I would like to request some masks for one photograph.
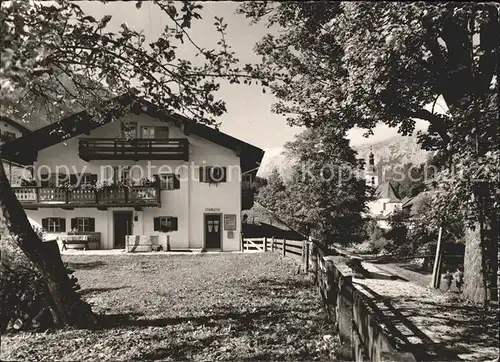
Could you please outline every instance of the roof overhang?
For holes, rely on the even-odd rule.
[[[25,165],[32,164],[36,159],[39,151],[68,139],[87,133],[112,121],[113,117],[105,114],[98,117],[90,115],[86,110],[67,117],[59,121],[25,135],[0,146],[0,154],[2,158],[12,162]],[[173,122],[182,128],[186,135],[191,134],[208,140],[219,145],[232,150],[240,157],[240,164],[243,172],[257,168],[264,154],[264,150],[233,137],[217,130],[176,113],[168,113],[152,103],[142,99],[127,95],[114,98],[111,102],[117,102],[122,105],[131,105],[131,112],[138,114],[144,114],[165,122]]]

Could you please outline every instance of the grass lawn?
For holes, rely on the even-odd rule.
[[[41,333],[21,333],[2,336],[0,359],[5,360],[197,360],[231,360],[235,359],[262,360],[323,360],[334,359],[334,342],[324,321],[318,296],[305,275],[296,275],[297,265],[293,260],[268,253],[244,254],[154,255],[114,255],[102,256],[88,255],[62,256],[78,277],[84,298],[92,305],[95,312],[103,315],[103,327],[98,330],[60,330]]]

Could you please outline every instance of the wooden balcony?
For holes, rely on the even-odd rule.
[[[86,161],[95,160],[180,160],[189,161],[189,144],[188,139],[184,138],[170,139],[136,139],[128,140],[104,138],[81,138],[79,141],[79,157]]]
[[[58,207],[62,208],[85,207],[160,207],[160,189],[155,186],[130,186],[130,187],[102,190],[90,190],[80,189],[70,190],[54,187],[13,187],[13,191],[20,202],[25,208],[54,208]]]

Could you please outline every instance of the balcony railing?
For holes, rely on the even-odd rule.
[[[136,139],[128,140],[104,138],[81,138],[79,141],[79,157],[86,161],[93,160],[183,160],[187,161],[189,158],[189,143],[186,138],[168,139]]]
[[[13,187],[13,191],[20,202],[23,206],[28,207],[96,207],[100,206],[107,207],[132,206],[160,206],[160,188],[153,186],[131,186],[122,188],[97,190],[75,189],[71,190],[54,187]]]

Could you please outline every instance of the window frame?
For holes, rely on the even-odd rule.
[[[166,190],[168,191],[173,190],[180,189],[180,184],[179,175],[174,173],[160,173],[159,175],[158,173],[159,186],[161,190]],[[170,184],[170,180],[171,178],[171,182]],[[167,179],[163,178],[166,177]],[[163,183],[166,182],[165,184]]]
[[[78,232],[88,233],[95,232],[95,218],[91,217],[75,217],[71,219],[71,231],[75,230]]]
[[[123,121],[121,123],[121,135],[123,139],[137,139],[138,137],[138,126],[137,122],[133,122]],[[130,135],[127,134],[130,133]]]
[[[65,220],[64,218],[54,217],[48,217],[44,219],[48,220],[47,221],[47,226],[46,228],[47,232],[52,233],[61,233],[66,231],[65,228]],[[63,225],[63,221],[61,220],[64,220],[64,228]],[[43,223],[43,218],[42,220],[42,225]]]
[[[140,129],[140,138],[143,139],[155,139],[155,127],[153,126],[141,126]],[[151,133],[147,135],[147,137],[146,138],[144,132],[145,130],[149,130],[151,132],[152,130],[152,135]]]
[[[75,228],[79,231],[77,232],[91,232],[90,227],[90,218],[84,217],[77,217],[76,220],[77,227]],[[81,226],[80,224],[81,222]]]
[[[169,128],[165,126],[156,126],[158,127],[154,127],[154,137],[152,138],[159,140],[168,140],[170,135],[169,132]],[[166,130],[166,137],[157,137],[159,136],[158,131],[160,130]]]
[[[178,231],[178,218],[173,216],[158,216],[153,219],[153,226],[154,231],[165,232]],[[169,229],[169,224],[170,226],[171,229]],[[162,226],[163,224],[164,228]],[[167,231],[162,231],[165,230]]]
[[[242,189],[247,190],[248,190],[252,189],[253,179],[253,175],[249,173],[245,174],[242,174]]]
[[[171,173],[160,173],[159,175],[158,173],[160,184],[160,189],[163,190],[174,190],[175,184],[174,180],[175,178],[175,174]]]
[[[225,182],[227,182],[227,168],[224,166],[200,166],[199,171],[200,169],[199,181],[211,184],[217,184]],[[213,169],[217,169],[221,170],[221,177],[215,177],[212,170],[215,170]]]

